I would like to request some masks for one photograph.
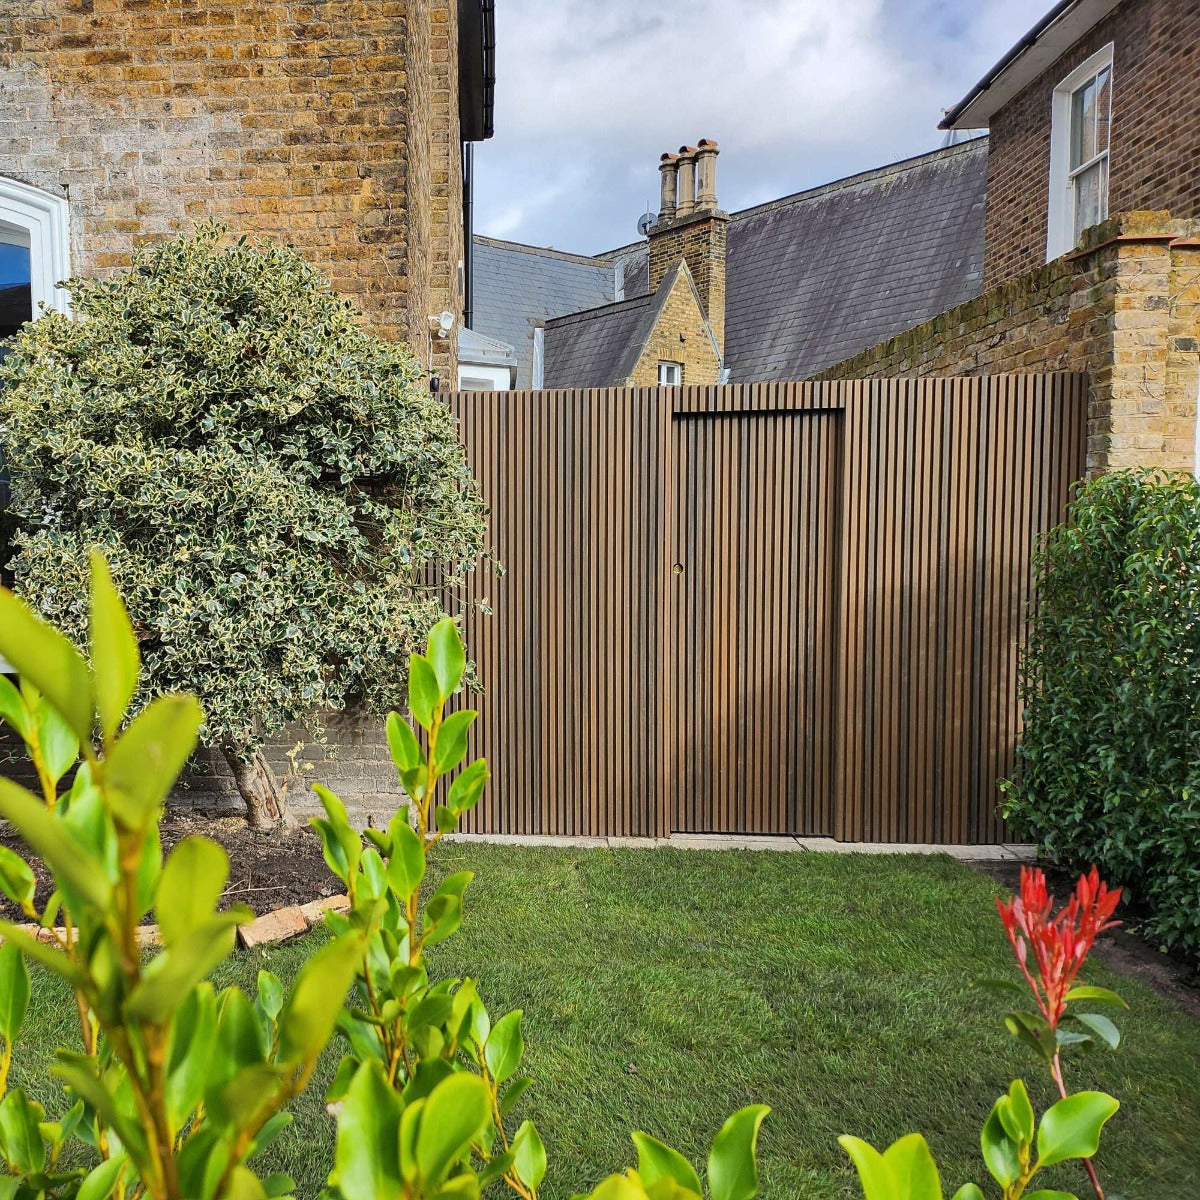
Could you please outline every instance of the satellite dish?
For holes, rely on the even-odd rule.
[[[637,223],[637,229],[640,235],[647,236],[650,230],[657,222],[657,217],[655,213],[648,211],[641,216]]]

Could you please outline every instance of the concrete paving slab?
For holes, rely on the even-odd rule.
[[[732,835],[722,834],[674,834],[666,844],[670,849],[743,850],[793,852],[804,849],[795,837],[784,836]]]

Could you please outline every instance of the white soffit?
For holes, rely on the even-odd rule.
[[[1035,80],[1112,11],[1123,0],[1079,0],[1024,48],[1017,47],[987,86],[977,85],[978,91],[955,116],[952,123],[943,124],[943,128],[959,130],[987,128],[992,115]]]

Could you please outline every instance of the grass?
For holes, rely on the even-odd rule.
[[[915,1128],[926,1133],[942,1166],[947,1195],[969,1178],[984,1183],[977,1133],[993,1101],[1015,1074],[1025,1078],[1039,1108],[1052,1098],[1031,1058],[1003,1030],[997,997],[970,986],[971,978],[1012,975],[1015,969],[992,903],[992,881],[948,859],[728,852],[536,850],[469,845],[439,851],[444,869],[476,869],[461,933],[436,951],[437,972],[476,978],[494,1016],[517,1006],[525,1011],[527,1066],[536,1083],[518,1110],[536,1120],[552,1155],[545,1200],[565,1197],[634,1162],[628,1130],[644,1128],[702,1162],[712,1136],[728,1112],[753,1101],[773,1107],[760,1143],[761,1192],[769,1200],[839,1200],[860,1195],[835,1138],[848,1131],[881,1145]],[[1129,1200],[1172,1200],[1196,1194],[1200,1135],[1200,1025],[1144,986],[1095,964],[1088,980],[1119,989],[1133,1007],[1119,1019],[1126,1039],[1119,1050],[1079,1058],[1067,1073],[1078,1088],[1099,1087],[1121,1098],[1122,1108],[1108,1129],[1098,1169],[1111,1194]],[[301,1198],[318,1195],[331,1157],[332,1126],[314,1089],[297,1106],[295,1123],[272,1152],[272,1167],[295,1175]],[[71,1013],[56,985],[40,976],[32,1018],[39,1041],[22,1049],[14,1078],[59,1110],[62,1106],[45,1074],[55,1041],[71,1034]],[[223,969],[219,980],[251,986],[260,965],[288,978],[315,943],[310,939],[271,951],[240,955]],[[1070,1166],[1043,1183],[1089,1195],[1083,1174]]]

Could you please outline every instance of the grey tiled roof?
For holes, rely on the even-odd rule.
[[[517,388],[529,388],[532,384],[533,330],[548,319],[604,304],[614,299],[614,265],[609,261],[476,236],[472,264],[473,313],[472,326],[476,331],[513,346],[517,353]]]
[[[683,267],[680,261],[669,270],[654,295],[644,295],[550,321],[546,323],[544,350],[544,383],[545,387],[605,387],[622,383],[633,372],[679,272]]]
[[[729,224],[725,359],[733,382],[804,378],[977,296],[981,292],[987,157],[986,139],[978,139],[735,214]]]

